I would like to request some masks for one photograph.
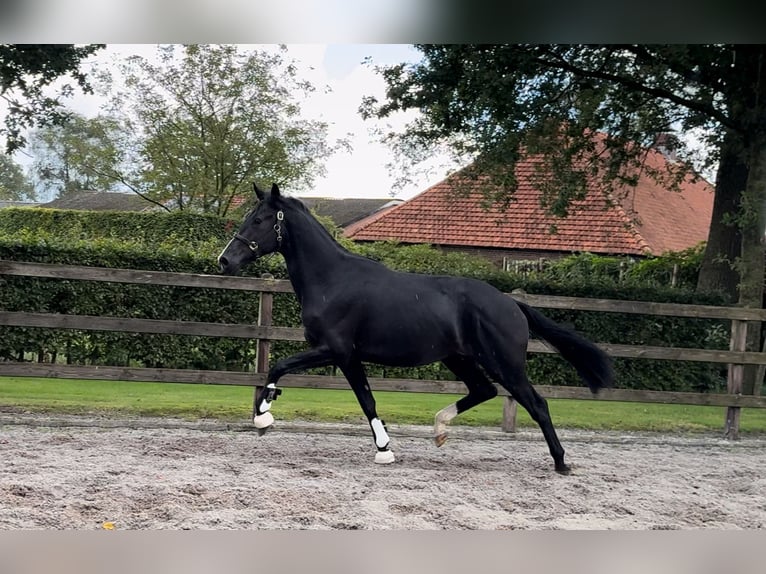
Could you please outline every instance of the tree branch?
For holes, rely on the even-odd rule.
[[[139,191],[136,187],[126,180],[122,174],[103,171],[96,168],[88,164],[84,164],[85,167],[98,175],[114,180],[126,186],[134,193],[143,199],[160,207],[168,212],[172,211],[168,207],[157,201],[149,197],[145,194]]]
[[[585,78],[599,79],[618,84],[626,87],[634,91],[645,93],[653,97],[663,99],[703,114],[717,121],[722,125],[740,133],[744,133],[743,126],[712,106],[704,104],[698,101],[686,98],[666,89],[650,87],[631,77],[627,77],[599,70],[590,70],[576,66],[564,59],[561,55],[549,51],[548,53],[554,60],[543,57],[534,58],[541,66],[563,70]]]

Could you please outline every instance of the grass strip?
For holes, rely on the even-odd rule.
[[[24,377],[0,377],[0,408],[20,409],[33,412],[116,414],[143,416],[175,417],[191,420],[203,418],[243,422],[249,420],[253,401],[253,388],[239,386],[30,378]],[[600,430],[679,432],[717,432],[723,429],[725,409],[721,407],[663,404],[629,403],[609,401],[550,399],[549,404],[554,423],[557,427]],[[274,416],[283,420],[302,420],[332,422],[366,422],[351,390],[325,390],[286,388],[273,407]],[[379,414],[384,420],[396,424],[433,424],[434,413],[458,399],[460,395],[394,392],[378,391],[375,395]],[[499,427],[502,419],[502,398],[496,398],[456,417],[452,424]],[[742,432],[766,432],[766,409],[742,409],[740,428]],[[519,408],[517,423],[520,428],[536,426],[523,408]]]

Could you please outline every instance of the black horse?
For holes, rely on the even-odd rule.
[[[269,408],[280,392],[275,385],[284,374],[312,368],[335,365],[343,372],[371,426],[377,451],[375,461],[379,463],[394,462],[386,427],[378,417],[375,402],[365,374],[364,361],[391,366],[412,367],[440,361],[465,383],[469,393],[435,415],[435,442],[440,447],[446,439],[447,424],[455,416],[498,395],[492,379],[503,386],[540,426],[558,472],[569,473],[563,450],[552,424],[546,400],[535,391],[524,372],[530,330],[549,342],[572,365],[594,393],[614,382],[611,360],[601,349],[570,329],[560,326],[529,306],[515,300],[486,283],[474,279],[398,272],[389,269],[380,263],[352,253],[341,247],[299,200],[283,196],[275,183],[268,194],[254,185],[258,201],[218,259],[222,274],[233,275],[243,266],[273,251],[283,254],[291,282],[302,309],[302,319],[310,349],[281,360],[270,369],[265,386],[258,391],[254,426],[266,430],[274,420]]]

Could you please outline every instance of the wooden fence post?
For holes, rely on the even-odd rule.
[[[501,430],[509,433],[516,432],[516,426],[518,403],[510,396],[505,396],[503,403],[503,413],[502,417]],[[523,289],[517,288],[512,291],[512,296],[517,299],[523,301],[525,300],[526,293]]]
[[[273,293],[260,291],[258,318],[258,326],[271,326],[273,318]],[[267,373],[269,368],[270,340],[257,340],[256,369],[256,373]],[[257,385],[254,389],[252,417],[256,416],[256,404],[258,392]],[[274,279],[273,275],[269,273],[265,273],[261,275],[261,279]]]
[[[730,350],[735,351],[745,351],[747,339],[747,321],[739,320],[732,320],[730,346]],[[742,394],[744,372],[744,365],[738,364],[729,364],[728,368],[727,385],[728,394]],[[741,410],[740,407],[727,407],[724,431],[725,438],[734,440],[738,439],[739,431],[740,414]]]
[[[505,396],[503,403],[503,412],[502,425],[501,427],[503,432],[516,432],[516,420],[518,404],[511,396]]]

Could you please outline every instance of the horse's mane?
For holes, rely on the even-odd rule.
[[[299,198],[286,196],[281,196],[281,200],[287,202],[290,206],[295,207],[311,221],[313,225],[317,226],[325,236],[331,240],[339,249],[352,256],[360,259],[369,260],[369,258],[349,251],[341,244],[337,240],[315,216],[307,205],[301,200]]]
[[[304,212],[310,214],[310,210],[302,200],[296,197],[286,196],[282,196],[281,198],[289,202],[293,205],[296,206]]]

